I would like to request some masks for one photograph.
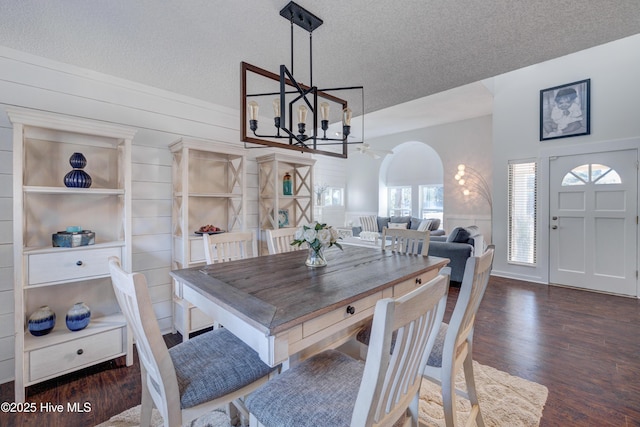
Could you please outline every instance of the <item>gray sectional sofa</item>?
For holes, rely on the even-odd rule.
[[[377,232],[381,233],[383,228],[388,226],[389,223],[406,223],[408,229],[412,229],[417,230],[423,219],[409,216],[400,216],[382,217],[378,216],[376,219],[378,228]],[[431,222],[429,229],[431,236],[441,236],[445,234],[444,230],[438,229],[440,225],[440,219],[436,218],[430,218]],[[362,230],[362,226],[354,226],[352,229],[353,236],[357,238]]]
[[[454,282],[461,282],[462,280],[467,259],[475,254],[483,254],[485,245],[483,237],[476,226],[454,228],[449,235],[445,235],[444,230],[438,230],[440,219],[434,219],[430,228],[430,241],[428,255],[451,259],[448,266],[451,268],[451,275],[450,280]],[[417,229],[422,220],[417,218],[407,217],[377,217],[378,231],[379,232],[390,223],[407,223],[409,229]],[[352,227],[352,232],[354,237],[358,236],[362,230],[362,226]]]

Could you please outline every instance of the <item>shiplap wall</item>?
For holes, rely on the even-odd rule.
[[[12,196],[12,130],[7,125],[8,119],[5,117],[0,119],[0,383],[13,378],[14,374],[14,337],[13,280],[12,211],[13,213]]]
[[[222,107],[98,73],[58,63],[9,49],[0,47],[0,384],[14,378],[14,335],[12,228],[12,127],[4,110],[5,106],[17,106],[121,124],[137,129],[132,148],[132,237],[133,271],[144,273],[147,279],[155,312],[163,332],[171,331],[171,280],[169,274],[171,263],[171,154],[168,148],[170,143],[183,136],[244,146],[239,140],[238,112]],[[247,183],[246,228],[257,229],[257,165],[254,157],[268,153],[268,149],[247,150],[246,177]]]

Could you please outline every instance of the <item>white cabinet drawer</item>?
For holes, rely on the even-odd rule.
[[[124,352],[123,328],[119,328],[84,337],[70,341],[45,347],[29,352],[29,381],[33,381],[91,365],[97,362],[110,359]]]
[[[98,277],[104,277],[109,275],[108,258],[114,256],[121,258],[121,247],[109,247],[107,248],[101,248],[51,253],[33,254],[28,256],[28,285],[34,285],[52,282],[87,279]]]

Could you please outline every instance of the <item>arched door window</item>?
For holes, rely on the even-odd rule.
[[[562,181],[562,186],[585,185],[589,183],[596,184],[621,184],[622,182],[619,174],[615,170],[608,166],[600,164],[583,164],[573,169],[565,175]]]

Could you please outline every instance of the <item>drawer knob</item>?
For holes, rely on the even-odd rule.
[[[83,353],[83,349],[78,349],[77,351],[77,355],[82,355]]]
[[[80,260],[79,259],[76,263],[77,266],[82,266],[83,264],[84,263]]]
[[[420,285],[421,283],[422,285],[422,279],[419,277],[415,279],[416,284]]]
[[[354,307],[350,305],[346,308],[346,311],[347,313],[352,315],[355,314],[355,307]]]

